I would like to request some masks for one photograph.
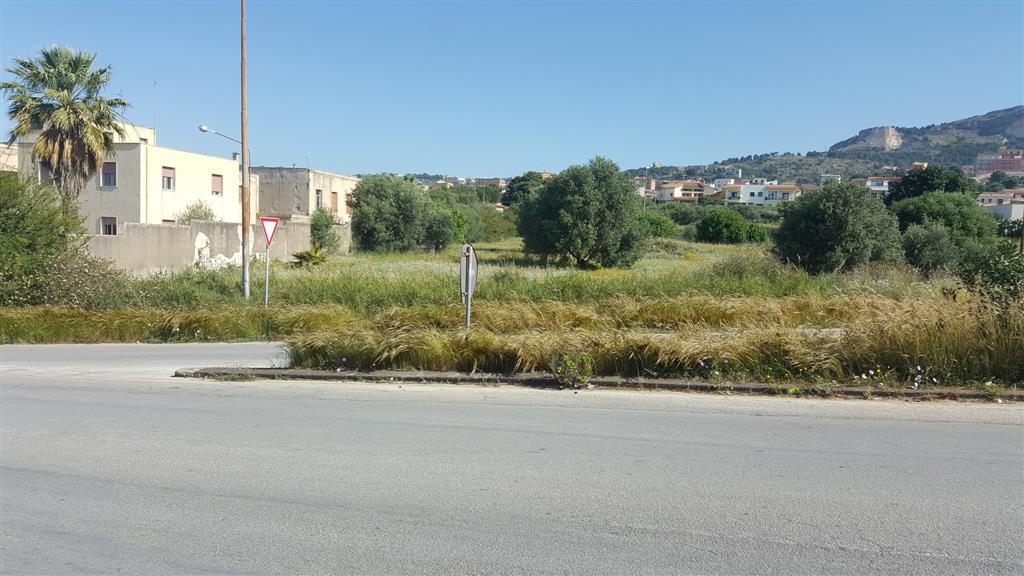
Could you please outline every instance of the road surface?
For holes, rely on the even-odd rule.
[[[1018,405],[767,398],[592,390],[579,392],[461,386],[202,381],[170,378],[175,368],[217,365],[266,365],[284,360],[278,348],[268,344],[0,346],[0,571],[4,574],[141,573],[528,574],[1024,574],[1024,410]]]

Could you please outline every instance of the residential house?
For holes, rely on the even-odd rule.
[[[874,176],[864,179],[855,179],[850,182],[862,185],[868,188],[874,197],[880,200],[884,200],[889,193],[890,186],[900,181],[900,177],[889,177]]]
[[[18,161],[18,147],[14,144],[0,143],[0,171],[7,171],[16,172],[19,170]]]
[[[799,186],[788,184],[750,184],[728,185],[723,190],[725,203],[752,204],[758,205],[773,204],[792,201],[799,197],[802,193]]]
[[[713,194],[718,191],[711,186],[699,180],[683,180],[681,181],[666,181],[658,183],[654,196],[655,202],[689,202],[694,203],[700,198],[704,196]]]
[[[260,215],[285,219],[307,219],[317,208],[325,208],[333,213],[337,222],[346,223],[351,221],[350,197],[359,181],[357,177],[332,173],[309,168],[267,167],[260,166],[251,168],[252,173],[260,177]]]
[[[124,223],[162,224],[173,223],[176,215],[195,202],[202,201],[211,207],[217,220],[230,223],[241,223],[240,165],[236,159],[211,156],[157,146],[155,129],[125,123],[125,137],[115,136],[115,154],[105,159],[101,168],[86,184],[78,199],[87,230],[94,234],[118,234]],[[19,171],[43,182],[53,182],[46,163],[33,161],[31,154],[38,131],[17,140]],[[254,179],[250,181],[254,199],[258,194],[258,181]],[[255,214],[259,204],[253,201],[251,215]]]

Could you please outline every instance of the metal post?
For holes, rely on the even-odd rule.
[[[471,324],[471,307],[472,295],[467,295],[466,300],[466,310],[465,325],[468,330]]]
[[[249,153],[248,148],[247,119],[247,75],[246,52],[246,0],[241,0],[241,136],[242,170],[242,253],[243,294],[245,299],[250,298],[250,277],[249,246],[251,234],[250,211]]]
[[[265,308],[268,307],[269,299],[269,269],[270,261],[269,252],[270,248],[268,244],[266,254],[266,261],[265,284],[265,296],[264,300]]]

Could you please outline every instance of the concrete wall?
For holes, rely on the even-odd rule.
[[[116,236],[93,235],[88,242],[89,251],[96,256],[112,260],[120,267],[135,275],[182,270],[195,266],[213,268],[241,264],[241,225],[231,223],[194,221],[188,226],[165,224],[160,225],[132,223],[124,224]],[[270,254],[271,260],[290,261],[292,253],[310,249],[310,225],[306,222],[282,222],[275,235]],[[250,250],[255,260],[262,260],[266,250],[264,236],[260,224],[252,226]],[[347,253],[351,245],[351,233],[348,226],[337,226],[343,253]]]
[[[1001,219],[1020,220],[1024,219],[1024,204],[1016,204],[988,205],[982,206],[995,216]]]

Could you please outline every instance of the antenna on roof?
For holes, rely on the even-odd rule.
[[[153,120],[152,127],[155,133],[157,126],[157,82],[154,77],[153,86]]]

